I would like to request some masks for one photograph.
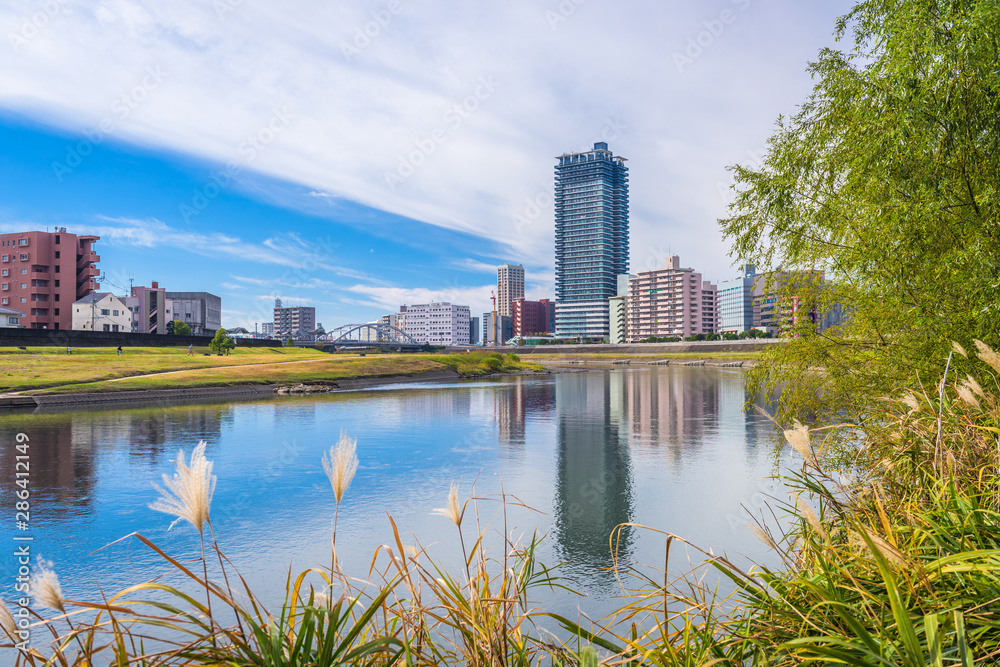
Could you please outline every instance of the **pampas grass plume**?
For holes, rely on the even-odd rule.
[[[778,552],[778,547],[772,538],[762,529],[757,525],[747,522],[746,525],[757,539],[772,549]]]
[[[458,496],[458,485],[453,483],[451,486],[448,499],[448,507],[435,509],[431,512],[445,517],[452,521],[456,526],[460,527],[464,518],[464,513],[468,502],[459,509]]]
[[[975,394],[981,398],[985,398],[985,392],[975,378],[968,374],[964,384],[969,387]]]
[[[30,581],[30,592],[38,606],[65,613],[64,600],[58,578],[50,562],[39,559]]]
[[[1000,372],[1000,356],[991,348],[986,344],[979,340],[974,340],[976,346],[977,346],[979,358],[992,367],[995,371]]]
[[[956,392],[960,399],[966,403],[976,408],[980,408],[980,403],[970,387],[964,383],[958,385],[956,388]]]
[[[18,638],[16,621],[5,603],[0,600],[0,629],[9,636],[11,640],[16,642]]]
[[[796,507],[815,532],[821,536],[825,541],[829,541],[828,535],[822,526],[811,506],[800,497],[796,496],[795,501]]]
[[[355,474],[358,466],[358,459],[356,455],[356,440],[342,432],[336,446],[331,447],[329,454],[324,453],[322,461],[324,469],[328,477],[336,498],[338,507]]]
[[[186,464],[183,450],[179,450],[175,474],[171,477],[163,474],[163,482],[166,488],[162,488],[154,483],[154,487],[162,496],[149,506],[151,509],[173,515],[177,517],[171,524],[168,530],[181,520],[187,520],[202,533],[204,523],[209,519],[210,506],[217,478],[212,473],[213,463],[205,458],[206,441],[200,441],[191,454],[190,465]]]
[[[814,467],[818,467],[815,456],[810,443],[810,432],[808,428],[796,420],[794,423],[794,428],[783,431],[784,436],[791,446],[810,464]]]
[[[966,358],[968,358],[968,355],[964,347],[956,341],[952,341],[952,347],[953,351],[961,355]]]

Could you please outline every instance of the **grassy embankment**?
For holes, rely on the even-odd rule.
[[[255,384],[325,384],[347,379],[412,375],[429,371],[453,370],[463,377],[474,377],[496,372],[545,371],[542,366],[505,357],[498,359],[486,353],[443,355],[370,355],[365,357],[332,355],[317,350],[281,347],[236,349],[229,356],[203,355],[207,350],[198,350],[190,357],[186,348],[129,348],[122,357],[117,356],[114,348],[77,348],[70,356],[61,348],[0,348],[0,391],[28,391],[40,393],[74,393],[228,386]]]

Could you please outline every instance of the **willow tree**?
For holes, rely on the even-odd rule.
[[[837,22],[836,36],[843,49],[824,49],[808,68],[817,84],[793,117],[779,120],[760,166],[734,166],[736,198],[721,226],[738,259],[792,272],[824,271],[830,285],[800,281],[785,288],[784,299],[816,304],[821,309],[840,302],[849,314],[843,326],[818,333],[809,325],[796,326],[787,344],[768,354],[750,378],[760,388],[783,386],[781,405],[785,417],[824,406],[862,416],[878,397],[919,382],[931,388],[941,376],[954,339],[968,348],[974,339],[1000,345],[1000,64],[1000,4],[993,0],[873,0],[860,3]]]

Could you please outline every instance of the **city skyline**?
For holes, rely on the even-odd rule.
[[[0,232],[67,227],[71,233],[100,235],[101,269],[117,284],[168,284],[172,290],[210,290],[224,298],[224,327],[265,322],[274,297],[315,307],[324,325],[373,320],[401,304],[451,301],[485,313],[497,264],[524,263],[527,299],[554,297],[551,158],[607,140],[631,162],[633,179],[631,271],[646,270],[679,251],[713,281],[736,275],[713,221],[725,210],[728,163],[758,161],[777,115],[791,112],[812,83],[804,69],[821,45],[831,45],[834,20],[850,3],[721,1],[697,7],[669,7],[647,2],[626,13],[602,3],[511,4],[444,13],[401,3],[367,45],[359,36],[385,7],[375,6],[314,7],[313,22],[239,3],[226,12],[206,5],[147,3],[113,15],[100,8],[59,8],[40,30],[31,24],[36,5],[18,1],[0,8],[0,23],[9,37],[8,65],[0,73],[0,137],[8,148],[0,175],[10,187],[0,206]],[[247,55],[241,41],[263,23],[270,27],[257,55]],[[603,54],[586,46],[593,33],[619,46]],[[205,48],[219,65],[205,68]]]

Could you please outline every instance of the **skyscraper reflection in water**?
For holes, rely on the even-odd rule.
[[[632,520],[633,506],[631,483],[632,475],[628,439],[622,433],[618,407],[613,409],[611,396],[620,397],[623,377],[613,373],[572,373],[559,376],[556,381],[557,475],[555,507],[555,531],[559,554],[567,563],[566,568],[570,574],[578,568],[587,568],[593,578],[593,568],[610,568],[613,562],[608,539],[615,527]],[[621,534],[619,553],[627,558],[631,551],[632,531],[626,528]],[[596,576],[602,586],[613,584],[614,574],[606,571]]]

